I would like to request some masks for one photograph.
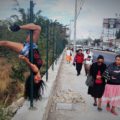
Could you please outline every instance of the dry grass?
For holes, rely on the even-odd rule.
[[[7,87],[10,83],[9,71],[7,69],[3,69],[1,70],[0,68],[0,93],[3,93],[6,89]]]
[[[9,75],[10,71],[10,65],[6,63],[8,62],[3,58],[0,58],[0,93],[4,93],[4,92],[7,88],[10,83],[10,79]]]
[[[3,58],[0,57],[0,105],[6,106],[9,105],[14,101],[23,95],[24,85],[24,84],[18,81],[14,80],[13,81],[10,77],[11,69],[11,64],[7,62],[7,59]]]

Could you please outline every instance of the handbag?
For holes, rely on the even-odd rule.
[[[94,80],[92,76],[93,75],[88,75],[85,83],[87,86],[92,87],[94,84]]]

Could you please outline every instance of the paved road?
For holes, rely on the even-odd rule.
[[[101,51],[93,50],[94,55],[94,59],[95,59],[99,56],[97,55],[103,55],[105,59],[105,62],[107,65],[111,63],[111,62],[115,62],[114,61],[116,54],[111,52]]]
[[[103,111],[102,112],[98,112],[96,107],[93,106],[93,99],[87,93],[88,88],[87,87],[85,84],[86,77],[85,74],[84,69],[82,69],[82,72],[80,76],[76,76],[76,73],[75,68],[72,64],[68,64],[63,60],[59,74],[58,78],[57,78],[59,83],[58,86],[59,88],[57,96],[61,97],[60,96],[59,93],[63,91],[67,91],[66,92],[70,90],[80,94],[83,98],[85,101],[85,103],[80,102],[75,104],[73,103],[71,103],[72,107],[64,101],[62,105],[60,106],[59,104],[59,109],[55,109],[52,110],[49,114],[48,120],[120,120],[120,116],[115,116],[105,110],[105,105],[102,105],[103,109]],[[59,102],[56,104],[55,108],[57,108]],[[58,98],[58,102],[59,101],[61,98]],[[119,114],[120,114],[120,110],[118,109]],[[53,104],[55,102],[54,100]],[[99,52],[95,53],[96,54]]]

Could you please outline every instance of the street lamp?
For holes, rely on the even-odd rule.
[[[74,23],[74,20],[72,19],[70,20],[69,29],[69,43],[67,44],[70,44],[71,36],[72,31],[71,26],[73,21]]]
[[[74,22],[74,54],[76,51],[76,29],[77,19],[79,15],[81,10],[82,10],[82,7],[85,1],[86,0],[81,0],[80,4],[79,11],[77,9],[78,5],[77,7],[78,1],[79,0],[75,0],[75,9]]]

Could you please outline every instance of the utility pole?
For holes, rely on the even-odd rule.
[[[77,17],[77,0],[75,0],[75,10],[74,23],[74,54],[76,51],[76,29]]]
[[[72,23],[74,20],[70,20],[70,23],[69,28],[70,26],[69,31],[69,40],[68,44],[70,45],[71,35],[72,31],[71,27]]]
[[[48,54],[49,50],[48,47],[49,35],[49,19],[46,23],[46,81],[48,81],[48,64],[49,52]]]

